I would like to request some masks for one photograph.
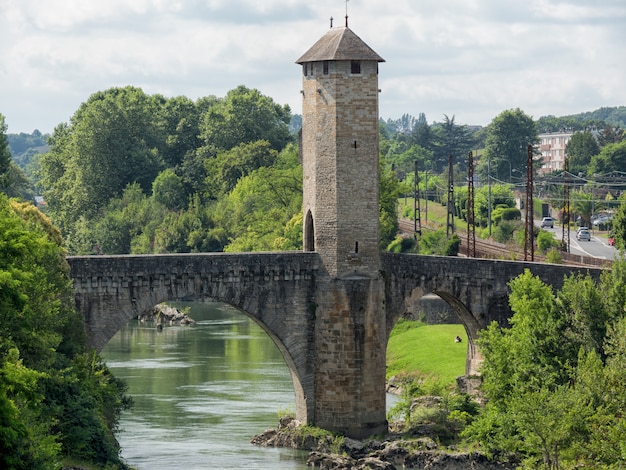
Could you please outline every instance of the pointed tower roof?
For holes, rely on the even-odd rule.
[[[347,27],[332,28],[323,36],[306,52],[295,62],[301,64],[307,62],[349,60],[367,60],[381,62],[385,61],[354,33]]]

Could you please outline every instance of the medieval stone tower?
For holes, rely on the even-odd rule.
[[[346,26],[331,29],[296,61],[302,66],[303,123],[302,132],[304,250],[318,252],[323,263],[327,277],[317,280],[315,307],[316,363],[314,416],[308,416],[308,421],[318,426],[355,437],[363,437],[385,431],[387,427],[385,412],[385,376],[386,332],[384,286],[380,271],[379,240],[379,195],[378,64],[385,61],[348,28],[346,19]]]

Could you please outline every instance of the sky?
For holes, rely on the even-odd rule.
[[[129,85],[142,88],[146,93],[171,97],[183,95],[194,100],[209,95],[220,97],[240,85],[255,88],[281,105],[288,104],[295,115],[301,113],[301,68],[294,62],[328,31],[333,16],[335,27],[344,25],[347,8],[350,29],[387,61],[379,66],[380,116],[385,119],[424,113],[429,123],[454,117],[456,124],[487,125],[504,110],[519,108],[534,119],[548,115],[561,116],[626,104],[626,0],[611,0],[287,0],[0,0],[0,114],[4,114],[8,133],[52,132],[59,123],[69,122],[76,109],[95,92]]]

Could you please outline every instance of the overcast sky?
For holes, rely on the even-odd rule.
[[[170,97],[184,95],[192,99],[210,95],[221,97],[239,85],[256,88],[279,103],[290,105],[293,113],[301,113],[301,68],[293,62],[327,32],[331,15],[336,27],[345,24],[346,0],[0,0],[0,113],[5,116],[9,133],[40,131],[51,132],[58,123],[66,122],[92,93],[113,87],[130,85]],[[380,65],[380,116],[386,119],[424,112],[429,122],[455,116],[455,123],[486,125],[502,111],[518,107],[535,119],[545,115],[564,116],[608,106],[626,106],[626,0],[351,0],[347,3],[350,28],[387,61]]]

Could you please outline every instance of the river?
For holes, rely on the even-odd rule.
[[[247,316],[224,304],[192,302],[172,304],[180,308],[190,308],[189,314],[197,322],[192,326],[167,326],[161,331],[133,320],[112,338],[101,353],[113,373],[127,382],[134,402],[133,409],[123,412],[118,435],[124,461],[140,470],[173,469],[284,469],[295,470],[306,469],[306,452],[289,449],[261,448],[248,443],[250,438],[268,428],[277,426],[280,413],[295,410],[295,400],[290,373],[280,353],[267,334]]]

